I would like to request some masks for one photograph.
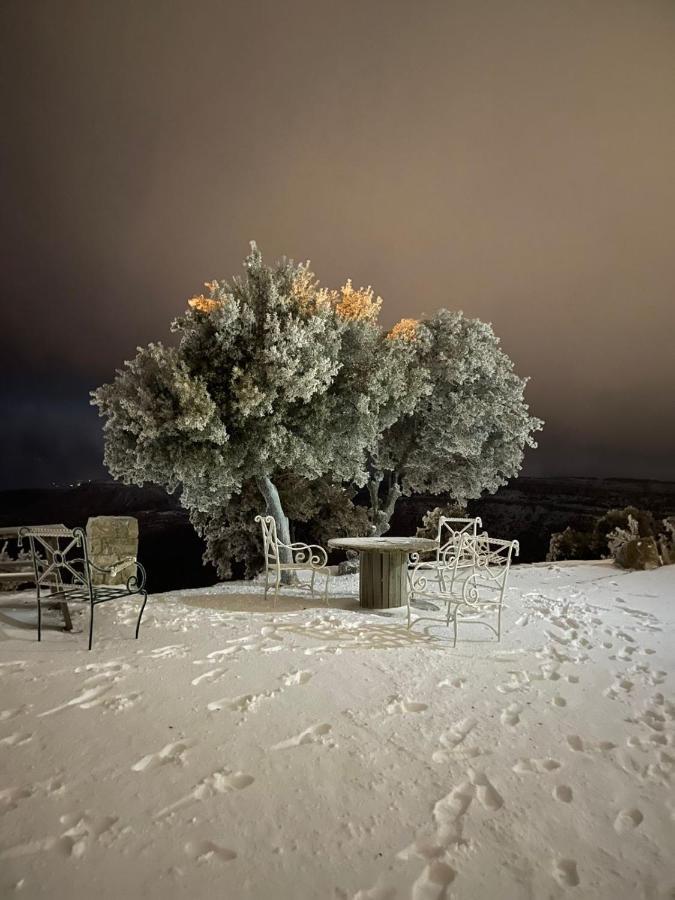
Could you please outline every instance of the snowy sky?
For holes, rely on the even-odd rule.
[[[98,475],[98,420],[87,407],[87,389],[107,379],[136,346],[167,335],[169,321],[206,279],[236,273],[253,237],[266,255],[310,259],[323,282],[370,284],[385,298],[384,323],[446,305],[493,322],[521,374],[532,376],[528,397],[548,426],[525,468],[531,474],[588,474],[675,478],[675,430],[672,346],[675,322],[675,4],[650,0],[549,3],[533,0],[318,2],[98,2],[78,0],[5,0],[0,11],[0,62],[4,136],[0,146],[3,264],[0,269],[2,392],[1,487]]]

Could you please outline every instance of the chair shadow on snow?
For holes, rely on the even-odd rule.
[[[262,587],[260,591],[180,594],[155,595],[153,599],[162,607],[179,603],[187,607],[225,613],[248,613],[277,616],[279,620],[275,623],[276,631],[316,639],[334,649],[391,649],[422,644],[438,649],[446,649],[453,637],[445,622],[442,607],[427,600],[413,600],[413,609],[432,615],[409,631],[405,623],[405,607],[377,610],[360,608],[358,595],[347,593],[329,595],[328,606],[322,599],[292,588],[284,588],[275,606],[271,598],[264,601]],[[33,640],[35,632],[37,617],[33,592],[26,591],[23,596],[15,594],[0,599],[0,626],[14,631],[13,638]],[[50,610],[44,623],[45,631],[66,637],[65,645],[70,645],[57,610]],[[490,643],[490,637],[482,637],[479,630],[463,633],[462,643]],[[76,636],[82,632],[81,610],[77,606],[72,610],[74,628],[70,634]],[[296,621],[297,614],[314,610],[321,615],[309,620]],[[154,615],[147,622],[162,627]],[[340,613],[352,614],[343,620]]]

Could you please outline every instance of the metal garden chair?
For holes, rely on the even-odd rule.
[[[133,557],[126,558],[109,567],[98,566],[90,561],[85,530],[81,527],[71,528],[49,526],[34,526],[20,529],[20,536],[28,540],[35,576],[38,613],[38,642],[42,638],[42,603],[57,601],[61,603],[84,602],[90,606],[89,641],[88,650],[92,648],[95,607],[102,603],[129,596],[140,595],[143,599],[135,630],[135,638],[138,638],[141,621],[147,600],[147,592],[145,588],[146,574],[142,565]],[[133,567],[133,571],[123,585],[99,584],[100,576],[115,575]]]
[[[480,535],[475,538],[463,535],[461,550],[466,554],[473,557],[468,573],[463,580],[461,598],[449,600],[445,624],[449,625],[453,620],[454,646],[457,641],[458,623],[463,617],[467,623],[484,625],[496,635],[498,642],[501,638],[501,618],[504,595],[506,591],[513,556],[519,556],[519,542],[490,538],[486,535]],[[497,627],[479,618],[483,613],[496,611],[497,619]]]
[[[466,532],[461,535],[459,547],[441,554],[440,561],[442,568],[436,581],[429,584],[422,568],[413,569],[411,577],[414,587],[414,597],[423,597],[447,604],[445,620],[447,626],[453,623],[453,647],[457,644],[458,623],[464,618],[467,623],[482,624],[494,632],[499,642],[501,638],[501,613],[512,559],[519,554],[519,542],[491,538],[486,534],[475,536]],[[432,616],[419,616],[412,620],[411,599],[409,595],[408,604],[408,628],[420,620],[440,621]],[[482,613],[495,611],[497,616],[497,627],[479,618]],[[456,582],[460,575],[461,590]]]
[[[479,517],[467,518],[446,517],[440,516],[438,525],[437,538],[438,546],[434,559],[420,559],[419,554],[411,554],[409,569],[409,593],[415,595],[416,591],[426,593],[432,584],[437,583],[437,589],[443,593],[452,592],[456,575],[458,571],[471,565],[472,556],[467,553],[461,554],[461,539],[464,533],[476,539],[478,528],[482,527],[482,521]]]
[[[282,571],[311,571],[310,592],[314,596],[314,584],[316,573],[322,574],[325,578],[324,599],[328,603],[328,590],[331,571],[327,564],[328,560],[327,552],[318,545],[311,545],[299,542],[284,544],[278,538],[274,517],[257,515],[254,520],[261,525],[263,541],[265,565],[265,587],[264,596],[266,600],[270,582],[270,574],[273,578],[275,588],[274,599],[275,606],[278,598]]]

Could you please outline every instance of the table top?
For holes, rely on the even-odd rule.
[[[342,549],[362,551],[395,552],[407,552],[435,550],[438,546],[437,541],[431,539],[418,537],[349,537],[331,539],[327,542],[329,547]]]

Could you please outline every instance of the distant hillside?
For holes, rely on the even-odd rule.
[[[545,559],[551,534],[570,526],[580,529],[590,528],[595,519],[610,509],[631,505],[652,511],[657,518],[675,515],[675,482],[639,480],[566,477],[550,478],[535,478],[523,477],[514,480],[495,494],[469,503],[470,514],[480,516],[485,529],[494,536],[516,538],[521,542],[521,562],[533,562]],[[442,498],[431,496],[416,496],[406,501],[402,509],[398,510],[392,530],[399,534],[412,533],[426,511],[439,505]]]
[[[89,482],[77,486],[39,490],[16,490],[0,492],[0,526],[30,524],[62,523],[68,526],[84,525],[91,515],[133,515],[139,519],[139,557],[147,569],[151,591],[205,586],[218,580],[214,568],[202,564],[203,544],[190,525],[187,514],[174,498],[158,487],[131,487],[112,482]],[[595,519],[609,509],[631,505],[651,510],[658,518],[675,514],[675,482],[585,478],[523,478],[514,481],[495,495],[470,503],[471,514],[481,516],[484,528],[493,536],[515,538],[521,542],[521,562],[541,561],[545,558],[551,534],[568,526],[582,529],[590,527]],[[426,511],[444,503],[443,496],[418,496],[400,500],[392,524],[391,535],[414,534]]]

